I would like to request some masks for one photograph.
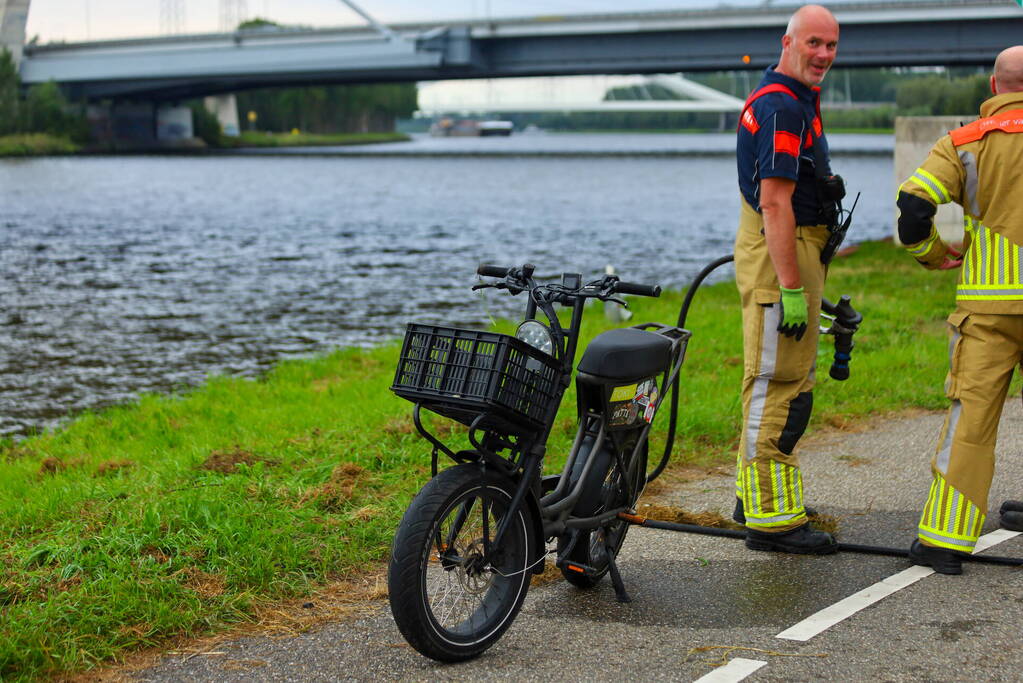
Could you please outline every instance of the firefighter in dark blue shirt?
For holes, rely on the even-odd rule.
[[[742,306],[744,343],[743,424],[737,461],[737,501],[734,517],[748,528],[746,544],[750,549],[824,555],[838,550],[832,535],[812,529],[804,507],[802,478],[794,448],[806,427],[811,413],[820,306],[826,270],[821,258],[836,204],[821,197],[822,178],[830,176],[827,145],[819,113],[819,85],[835,58],[840,26],[827,8],[807,4],[793,14],[783,37],[780,62],[769,70],[747,101],[738,125],[737,156],[739,185],[742,197],[740,221],[735,244],[735,271]]]

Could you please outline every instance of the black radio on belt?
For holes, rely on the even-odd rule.
[[[841,176],[833,174],[820,175],[815,178],[817,193],[820,203],[818,222],[828,227],[829,231],[833,231],[839,223],[839,217],[841,210],[840,200],[845,196],[845,183]]]
[[[846,196],[845,182],[841,176],[836,174],[829,174],[816,178],[819,196],[824,202],[838,202]]]

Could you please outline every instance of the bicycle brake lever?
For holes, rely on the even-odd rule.
[[[498,285],[493,283],[479,283],[472,286],[471,291],[476,291],[481,290],[487,288],[498,288]]]
[[[602,298],[602,301],[607,301],[619,304],[625,308],[629,307],[627,302],[623,300],[613,296],[608,296],[610,297]]]

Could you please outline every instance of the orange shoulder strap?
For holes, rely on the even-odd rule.
[[[787,86],[779,83],[773,83],[765,86],[751,93],[744,104],[744,110],[750,106],[754,101],[767,94],[775,92],[782,92],[787,94],[794,99],[798,99],[797,95]]]

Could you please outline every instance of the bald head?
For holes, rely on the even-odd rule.
[[[1013,46],[1002,51],[996,59],[992,79],[992,89],[996,94],[1023,91],[1023,46]]]
[[[820,5],[805,5],[792,14],[786,29],[785,35],[795,38],[800,32],[819,28],[838,31],[838,22],[827,8]]]
[[[778,72],[791,77],[810,87],[818,85],[823,79],[836,56],[839,33],[838,23],[830,11],[819,5],[806,5],[797,10],[790,19],[785,34],[782,38],[782,52],[777,69]]]

